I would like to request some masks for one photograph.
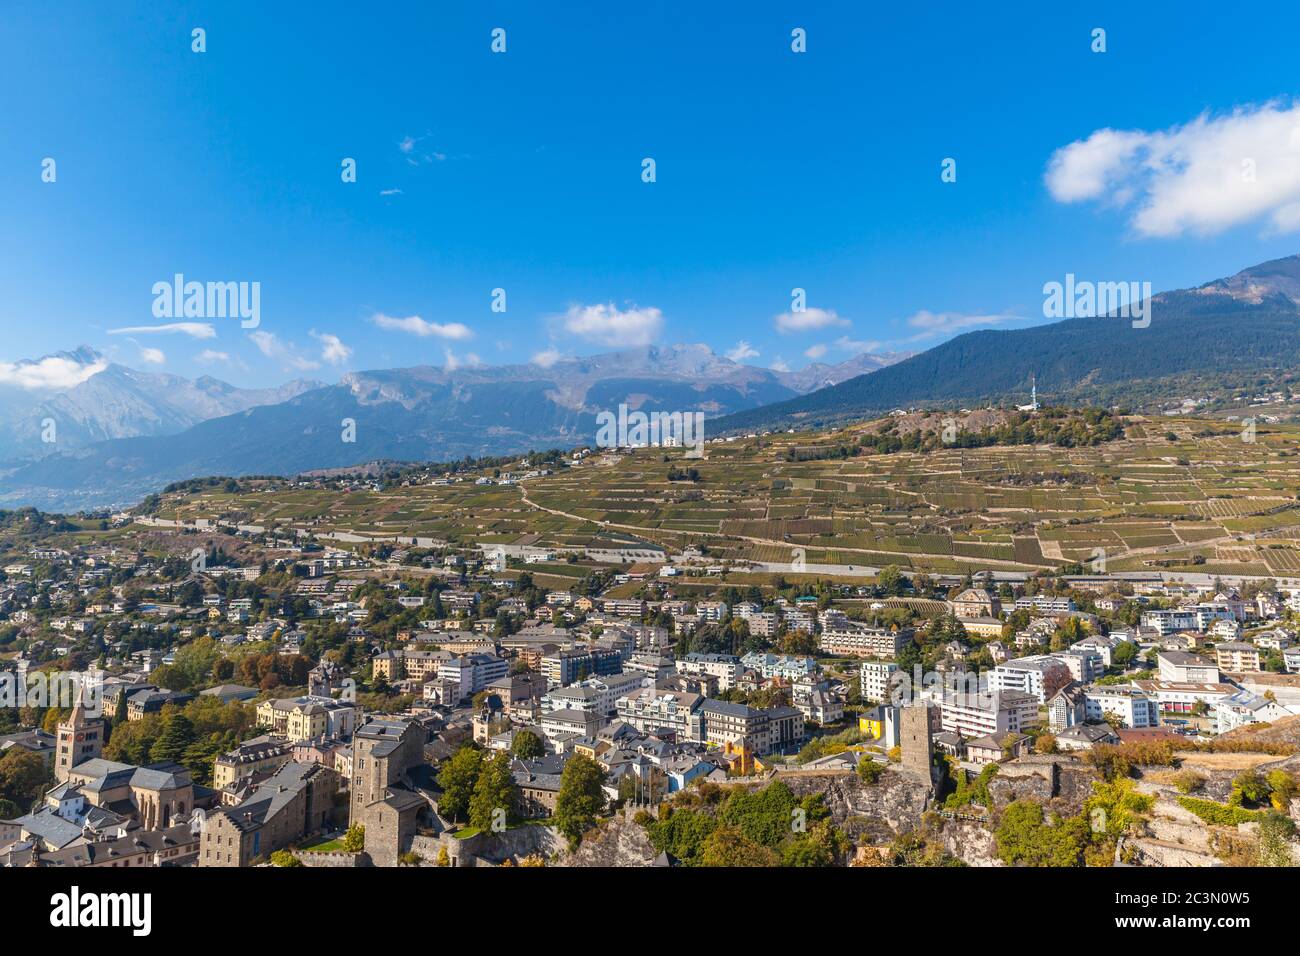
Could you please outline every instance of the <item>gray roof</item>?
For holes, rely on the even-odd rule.
[[[82,827],[57,815],[51,807],[45,806],[31,814],[17,818],[14,822],[18,824],[24,832],[40,839],[47,845],[56,849],[60,849],[83,837]]]

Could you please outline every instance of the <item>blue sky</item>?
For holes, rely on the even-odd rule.
[[[48,4],[8,3],[0,43],[0,211],[0,380],[22,360],[85,343],[128,365],[254,385],[411,364],[528,362],[646,342],[701,342],[760,366],[842,360],[858,349],[923,349],[966,329],[1042,322],[1042,284],[1065,277],[1150,281],[1155,289],[1190,286],[1300,249],[1300,122],[1293,46],[1300,16],[1292,4],[1243,14],[1219,3],[1135,11],[1127,4],[918,7],[845,3],[314,3],[293,16],[268,3]],[[188,279],[261,283],[261,326],[251,332],[222,317],[173,332],[114,332],[165,323],[151,314],[153,284],[182,272]],[[793,287],[806,288],[810,313],[789,317]],[[1234,181],[1238,155],[1258,164],[1247,186]],[[357,160],[357,182],[341,182],[342,158]],[[791,52],[793,28],[807,30],[807,53]],[[506,29],[506,53],[491,53],[491,30]],[[657,182],[641,182],[642,158],[655,158]],[[506,289],[507,312],[491,312],[492,289]],[[1093,27],[1106,29],[1106,53],[1091,52]],[[206,53],[191,52],[192,28],[206,30]],[[956,159],[957,182],[941,182],[941,162]],[[41,182],[44,158],[56,160],[56,182]]]

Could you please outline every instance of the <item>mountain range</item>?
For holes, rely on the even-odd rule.
[[[710,424],[714,433],[825,424],[886,413],[901,407],[1029,401],[1031,386],[1036,383],[1039,402],[1115,404],[1141,404],[1164,398],[1258,386],[1259,373],[1288,374],[1300,364],[1300,255],[1261,264],[1191,289],[1165,292],[1150,297],[1150,324],[1139,328],[1123,316],[1081,317],[1015,330],[983,330],[966,333],[886,368],[793,399],[725,416]]]
[[[625,404],[637,410],[700,411],[710,418],[787,399],[862,375],[907,357],[906,353],[860,355],[835,365],[815,364],[793,373],[743,365],[698,344],[647,347],[538,365],[418,367],[348,373],[335,385],[295,381],[277,390],[241,390],[209,378],[194,380],[142,373],[105,362],[88,348],[56,356],[94,371],[86,380],[11,417],[9,432],[0,431],[0,505],[33,504],[52,511],[127,505],[173,480],[212,474],[283,473],[350,466],[375,459],[436,460],[581,444],[593,440],[598,412]],[[41,422],[55,417],[58,442],[41,443]]]
[[[272,390],[237,389],[211,378],[189,380],[128,370],[85,348],[61,357],[91,371],[82,381],[22,406],[10,389],[0,391],[0,407],[9,422],[0,429],[0,507],[24,504],[64,511],[131,504],[172,481],[208,475],[281,474],[358,465],[375,460],[441,460],[592,443],[598,412],[622,405],[647,411],[702,411],[709,420],[708,434],[823,424],[881,414],[899,408],[1027,402],[1032,381],[1042,402],[1115,405],[1231,387],[1257,387],[1263,378],[1290,375],[1300,363],[1300,255],[1268,262],[1201,286],[1151,296],[1149,326],[1140,329],[1121,316],[1075,318],[1021,329],[971,331],[918,354],[861,355],[837,365],[813,365],[794,373],[739,364],[702,345],[653,346],[544,364],[406,368],[349,373],[335,385],[296,381]],[[40,441],[40,424],[49,417],[58,424],[56,449]],[[6,365],[9,380],[24,369]]]
[[[296,380],[276,388],[244,389],[207,376],[192,380],[169,374],[141,372],[113,362],[86,346],[70,351],[16,363],[8,369],[8,384],[0,384],[0,459],[37,457],[106,440],[131,437],[174,434],[206,420],[240,412],[256,406],[279,403],[322,385],[318,381]],[[33,382],[31,378],[52,367],[75,384]],[[23,388],[15,382],[23,382],[33,387]]]

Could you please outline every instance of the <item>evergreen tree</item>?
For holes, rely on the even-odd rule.
[[[195,741],[195,734],[192,722],[182,713],[178,712],[167,718],[162,734],[154,743],[149,752],[150,761],[157,762],[180,761],[187,750]]]

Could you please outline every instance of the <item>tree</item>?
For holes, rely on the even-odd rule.
[[[1112,659],[1115,665],[1123,669],[1127,669],[1137,656],[1138,652],[1138,648],[1136,644],[1128,641],[1124,641],[1117,646],[1112,653]]]
[[[301,861],[288,850],[277,850],[271,854],[270,860],[273,865],[280,867],[303,867],[304,865]]]
[[[578,753],[570,758],[563,768],[554,815],[555,826],[568,840],[572,848],[580,843],[583,834],[594,825],[600,813],[605,809],[606,801],[603,786],[606,773],[593,759]]]
[[[503,823],[517,817],[519,790],[513,779],[510,767],[510,757],[504,753],[499,753],[492,758],[482,762],[469,807],[469,819],[472,826],[484,831],[492,829],[499,818]]]
[[[20,815],[28,810],[53,779],[49,765],[42,756],[15,746],[0,758],[0,806],[7,800],[18,809],[18,813],[3,813],[5,817]]]
[[[744,836],[738,827],[722,825],[714,830],[705,841],[700,854],[700,865],[710,867],[768,867],[778,865],[778,857],[772,850]]]
[[[364,825],[358,824],[354,824],[347,829],[342,840],[342,848],[345,852],[354,853],[358,853],[364,850],[365,840],[365,829]]]
[[[1258,839],[1257,862],[1260,867],[1291,867],[1297,864],[1289,844],[1296,831],[1296,824],[1284,813],[1271,809],[1261,817],[1258,827]]]
[[[785,843],[780,852],[780,865],[792,867],[832,867],[843,854],[847,840],[832,826],[825,821],[815,825],[807,832],[796,836]]]
[[[1278,769],[1268,773],[1266,780],[1271,792],[1269,798],[1273,808],[1284,813],[1288,812],[1290,803],[1297,790],[1295,781],[1287,771]]]
[[[177,712],[166,718],[162,734],[150,749],[149,756],[152,761],[157,762],[180,761],[189,747],[195,742],[195,736],[193,724],[183,713]]]
[[[1079,816],[1047,822],[1042,805],[1029,800],[1016,800],[1006,807],[996,832],[996,844],[999,856],[1005,864],[1052,867],[1082,865],[1083,852],[1088,839],[1088,823]]]
[[[864,755],[859,762],[857,768],[857,773],[863,781],[869,784],[875,783],[883,773],[885,769],[884,765],[877,762],[869,755]]]
[[[444,791],[438,803],[440,813],[454,822],[468,815],[471,801],[483,762],[483,753],[473,746],[464,745],[450,758],[438,775],[438,782]]]
[[[877,579],[877,586],[887,595],[898,595],[907,587],[907,581],[898,565],[888,565],[879,572]]]
[[[1232,789],[1228,804],[1235,807],[1245,807],[1258,806],[1268,800],[1271,793],[1271,788],[1267,780],[1255,770],[1247,770],[1232,780]]]
[[[512,752],[514,756],[522,760],[533,759],[544,755],[544,747],[539,737],[530,730],[521,730],[515,734],[512,744]]]

